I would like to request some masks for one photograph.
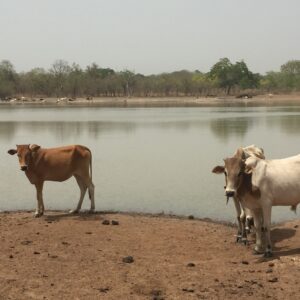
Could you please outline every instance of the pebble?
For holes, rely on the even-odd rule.
[[[111,223],[113,225],[119,225],[119,222],[115,220],[112,220]]]
[[[163,300],[164,298],[162,295],[162,291],[158,290],[152,290],[151,293],[152,297],[153,296],[152,300]]]
[[[249,262],[245,260],[244,260],[240,263],[247,265],[249,264]]]
[[[270,268],[266,270],[266,273],[272,273],[273,272],[272,268]]]
[[[109,290],[109,288],[99,288],[99,291],[103,293],[107,293]]]
[[[195,264],[193,263],[189,263],[188,262],[187,267],[195,267]]]
[[[28,240],[24,240],[26,241],[22,241],[21,244],[24,245],[28,245],[32,243],[32,241]]]
[[[104,225],[109,225],[110,223],[110,221],[109,220],[105,220],[101,223]]]
[[[32,253],[36,255],[41,254],[39,253],[41,252],[35,251]]]
[[[182,291],[187,292],[193,293],[194,291],[194,289],[191,289],[183,288]]]
[[[272,262],[268,264],[270,268],[271,267],[274,267],[274,262],[273,264]]]
[[[134,262],[134,258],[131,256],[126,256],[128,257],[125,257],[121,260],[125,263],[133,263]]]
[[[270,279],[267,281],[274,283],[274,282],[278,282],[278,278],[276,277]]]

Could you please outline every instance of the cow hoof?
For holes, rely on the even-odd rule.
[[[241,243],[242,241],[242,236],[241,235],[237,235],[236,239],[236,243]]]
[[[249,245],[249,240],[248,242],[247,238],[242,238],[242,241],[241,241],[245,246],[248,245]]]
[[[264,258],[269,258],[273,256],[273,253],[269,251],[268,251],[264,253]]]
[[[90,214],[94,214],[95,212],[95,210],[93,209],[91,209],[87,212]]]
[[[40,213],[36,212],[34,215],[35,218],[38,218],[42,216],[43,214],[44,213]]]
[[[256,248],[256,246],[253,250],[253,254],[256,255],[260,255],[264,253],[264,249],[260,248]]]
[[[78,214],[79,212],[79,210],[70,210],[69,213],[72,214]]]

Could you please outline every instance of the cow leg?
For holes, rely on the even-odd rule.
[[[264,249],[262,235],[262,210],[260,209],[254,209],[256,210],[252,210],[252,214],[254,222],[254,225],[256,233],[256,242],[254,250],[254,254],[260,254],[264,252]]]
[[[242,228],[243,228],[240,216],[241,216],[241,208],[239,200],[235,197],[233,198],[236,211],[237,216],[238,230],[237,235],[236,242],[241,242],[242,240]]]
[[[242,230],[242,237],[241,242],[245,244],[246,246],[247,242],[247,238],[246,223],[246,216],[245,209],[242,207],[240,218],[241,222]]]
[[[91,206],[90,211],[91,213],[94,212],[95,208],[95,204],[94,195],[95,187],[93,183],[91,182],[93,181],[91,181],[88,187],[89,197],[91,202]]]
[[[87,185],[90,201],[91,201],[90,212],[91,213],[93,213],[95,209],[95,205],[94,194],[95,187],[90,177],[88,176],[84,176],[82,179],[84,180],[86,187]]]
[[[273,256],[272,251],[272,246],[270,233],[271,215],[272,205],[268,203],[270,203],[271,202],[267,200],[267,205],[264,205],[263,208],[263,225],[262,230],[265,236],[266,246],[265,250],[264,257],[271,257]]]
[[[245,229],[247,234],[250,234],[251,228],[252,227],[254,223],[253,222],[253,217],[249,215],[246,215],[246,225]]]
[[[43,215],[44,213],[44,207],[42,191],[43,191],[43,182],[40,182],[35,184],[37,196],[37,206],[35,214],[35,217],[39,217]]]
[[[74,176],[77,182],[80,189],[80,197],[77,206],[75,210],[71,210],[70,213],[74,213],[75,214],[79,212],[81,208],[82,204],[87,188],[83,181],[79,176],[75,175]]]

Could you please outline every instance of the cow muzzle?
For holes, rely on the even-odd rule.
[[[231,190],[226,190],[225,193],[226,199],[226,203],[227,205],[230,197],[234,197],[235,193],[235,191]]]
[[[227,198],[228,197],[234,197],[235,193],[234,191],[230,190],[231,191],[226,191],[225,193]]]
[[[24,165],[19,168],[23,171],[27,171],[28,170],[28,166],[26,165]]]

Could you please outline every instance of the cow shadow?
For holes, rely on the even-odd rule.
[[[289,245],[283,246],[278,246],[277,242],[278,243],[284,240],[290,239],[290,238],[294,237],[296,233],[296,229],[290,228],[273,228],[275,229],[271,230],[271,234],[273,245],[274,254],[276,258],[283,256],[296,255],[300,254],[300,248],[295,248],[291,249]]]
[[[291,238],[296,234],[296,230],[292,228],[275,228],[271,230],[271,235],[273,244],[275,244],[284,240]]]
[[[88,211],[82,211],[76,214],[74,214],[67,212],[57,211],[53,211],[49,214],[44,214],[43,219],[47,222],[58,222],[62,220],[66,219],[83,220],[81,221],[89,220],[89,221],[93,220],[100,221],[98,220],[103,220],[105,219],[105,215],[114,213],[116,212],[104,211],[106,212],[98,211],[91,213]]]

